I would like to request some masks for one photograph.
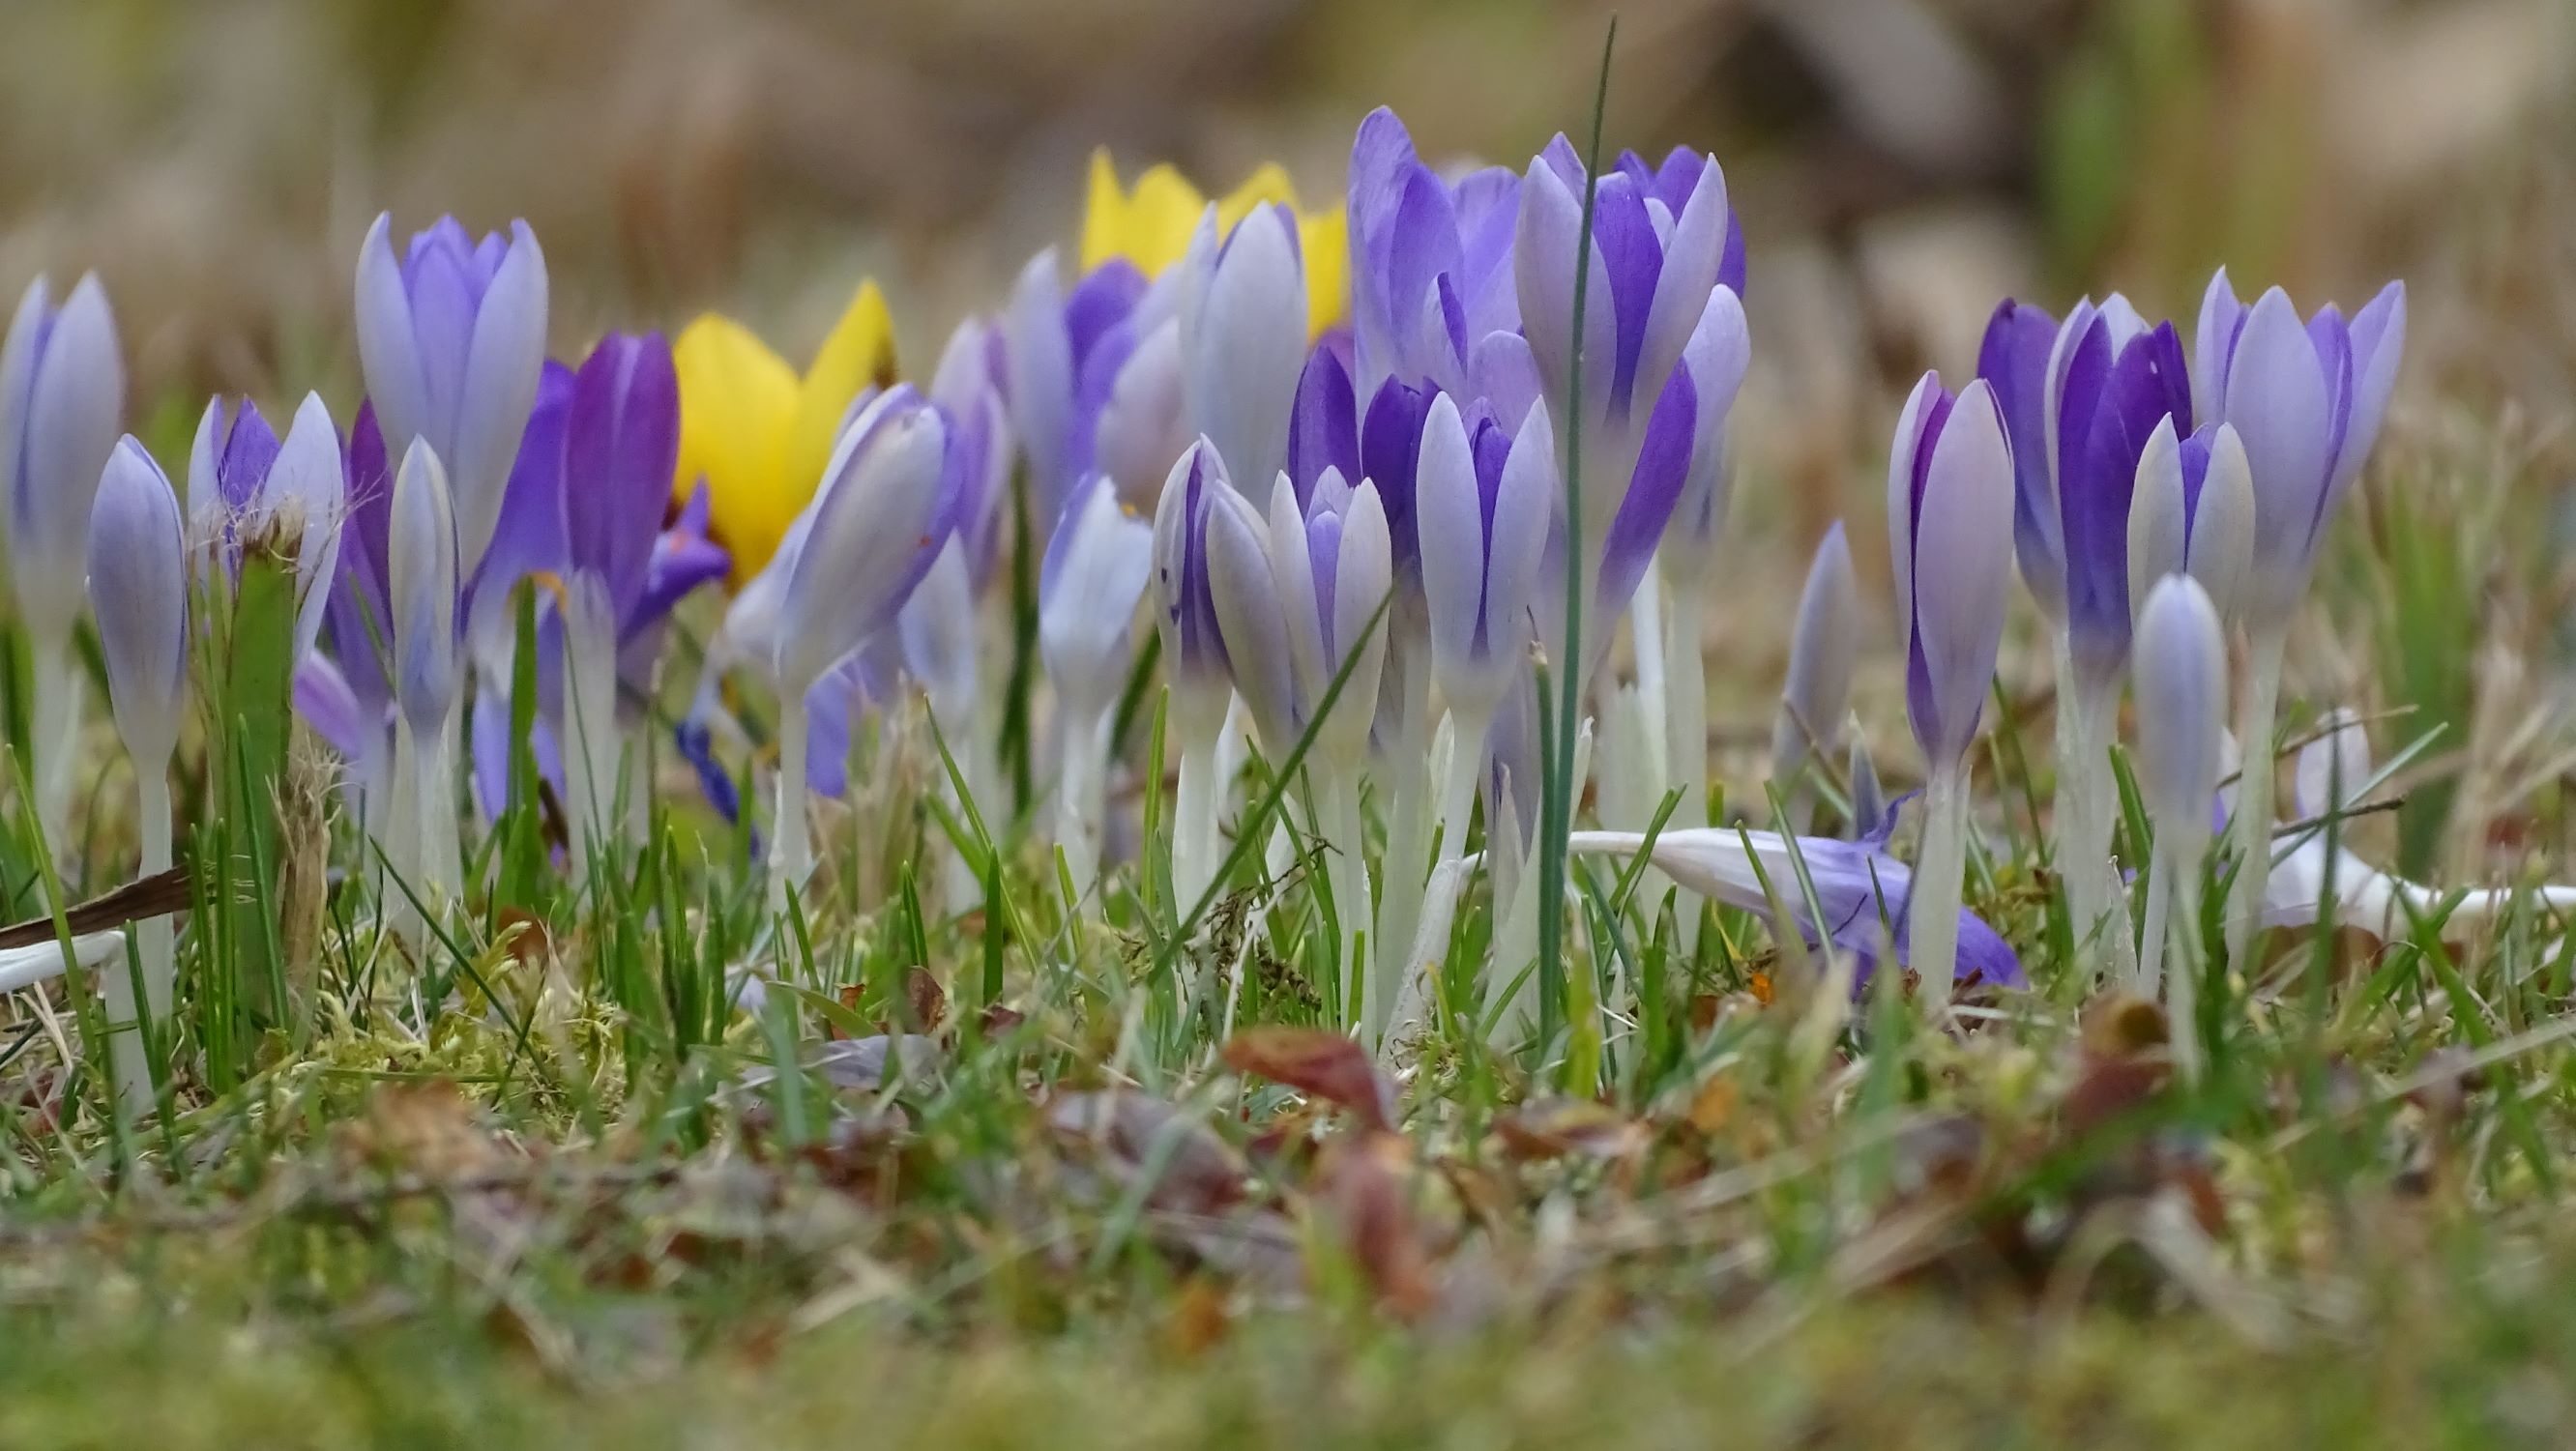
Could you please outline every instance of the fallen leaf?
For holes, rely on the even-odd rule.
[[[1605,1159],[1625,1157],[1644,1145],[1647,1135],[1642,1126],[1607,1107],[1589,1099],[1557,1098],[1530,1103],[1495,1120],[1495,1127],[1513,1156],[1527,1160],[1545,1159],[1568,1155]]]
[[[1365,1129],[1391,1130],[1395,1122],[1395,1087],[1353,1038],[1316,1028],[1258,1027],[1239,1032],[1223,1046],[1223,1060],[1238,1071],[1266,1077],[1355,1113]]]

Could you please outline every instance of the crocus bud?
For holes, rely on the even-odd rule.
[[[979,668],[974,591],[962,536],[952,535],[896,615],[903,667],[920,683],[940,729],[950,737],[953,749],[964,757],[978,691]]]
[[[1281,206],[1256,206],[1221,239],[1215,207],[1205,211],[1184,263],[1179,306],[1182,387],[1191,428],[1212,442],[1232,478],[1245,482],[1271,479],[1285,466],[1290,411],[1307,348],[1307,297],[1293,214]]]
[[[1433,670],[1444,698],[1472,719],[1488,716],[1526,663],[1530,618],[1557,489],[1556,445],[1546,407],[1531,407],[1513,438],[1480,405],[1471,428],[1450,396],[1442,393],[1432,404],[1423,429],[1416,491],[1423,585],[1428,611]],[[1460,742],[1458,749],[1475,750],[1478,742]]]
[[[294,651],[299,660],[318,637],[338,563],[343,519],[344,468],[338,432],[319,394],[308,394],[298,409],[282,444],[248,400],[228,416],[221,399],[210,400],[192,447],[187,484],[188,508],[197,538],[218,548],[228,567],[236,566],[242,544],[265,534],[293,539],[300,605]]]
[[[543,254],[525,221],[514,222],[506,242],[497,232],[476,240],[451,216],[415,236],[400,263],[390,245],[390,214],[379,214],[360,251],[356,282],[356,324],[362,368],[389,450],[406,454],[414,438],[428,443],[448,476],[455,507],[459,557],[468,571],[480,563],[499,523],[503,493],[536,397],[547,333],[548,285]]]
[[[2266,622],[2284,621],[2303,594],[2326,523],[2365,460],[2381,424],[2402,353],[2405,330],[2405,286],[2393,281],[2349,322],[2331,305],[2303,323],[2288,295],[2276,286],[2249,308],[2240,302],[2221,268],[2205,295],[2196,342],[2195,392],[2203,417],[2231,424],[2240,435],[2249,464],[2256,503],[2252,570],[2246,603],[2251,615]]]
[[[1182,456],[1165,487],[1154,524],[1154,574],[1165,665],[1173,685],[1173,708],[1184,737],[1213,736],[1222,721],[1233,691],[1240,689],[1270,748],[1284,752],[1295,737],[1293,680],[1268,552],[1267,525],[1234,488],[1214,447],[1203,438]]]
[[[945,426],[937,412],[907,385],[900,385],[875,400],[845,432],[826,473],[781,598],[772,665],[781,691],[803,694],[832,667],[891,624],[904,599],[928,570],[949,532],[944,512]]]
[[[1907,645],[1907,707],[1917,740],[1936,771],[1957,764],[1972,742],[1998,653],[2009,587],[2013,488],[2012,460],[2003,421],[1990,386],[1979,379],[1954,398],[1927,372],[1909,399],[1898,426],[1889,475],[1890,544],[1901,635]]]
[[[1106,475],[1095,473],[1077,488],[1052,539],[1040,573],[1038,643],[1050,678],[1069,712],[1092,716],[1110,707],[1122,687],[1132,621],[1153,565],[1154,528],[1124,511]]]
[[[118,437],[124,398],[124,380],[111,309],[96,276],[87,274],[58,308],[43,277],[29,284],[0,349],[0,483],[5,483],[11,575],[22,618],[39,638],[58,638],[69,631],[80,610],[86,542],[94,497]]]
[[[169,479],[131,435],[119,443],[102,472],[88,530],[88,588],[119,734],[141,772],[163,771],[178,738],[185,693],[188,641],[186,530]]]
[[[1843,723],[1859,641],[1860,600],[1843,524],[1838,520],[1819,543],[1803,588],[1792,639],[1787,677],[1772,746],[1773,779],[1786,781],[1794,777],[1812,753],[1830,756]]]
[[[2200,582],[2223,620],[2241,617],[2251,564],[2255,508],[2250,474],[2241,442],[2230,424],[2206,424],[2187,438],[2178,438],[2170,418],[2158,426],[2141,455],[2129,522],[2129,595],[2141,608],[2148,589],[2168,574],[2187,573]]]
[[[2227,656],[2218,615],[2205,591],[2188,575],[2169,575],[2152,588],[2138,617],[2133,672],[2139,709],[2137,775],[2142,794],[2160,828],[2205,832],[2220,776],[2227,704]]]
[[[1317,739],[1316,749],[1348,768],[1365,752],[1387,648],[1387,632],[1380,612],[1393,591],[1393,567],[1385,517],[1376,489],[1365,481],[1354,491],[1334,469],[1327,469],[1301,511],[1295,489],[1284,472],[1275,481],[1269,520],[1271,563],[1278,588],[1301,720],[1313,720],[1330,685],[1350,661],[1350,672]]]
[[[457,612],[459,571],[456,526],[445,470],[427,441],[414,437],[395,477],[388,537],[389,590],[392,615],[394,690],[397,706],[416,737],[431,738],[442,732],[459,687]]]

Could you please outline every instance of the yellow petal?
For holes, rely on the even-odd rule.
[[[1264,163],[1218,203],[1220,228],[1228,231],[1257,205],[1282,204],[1294,211],[1298,204],[1293,181],[1278,163]]]
[[[796,406],[797,381],[791,369],[759,338],[730,318],[710,313],[697,318],[682,331],[672,348],[681,401],[681,432],[674,489],[683,496],[703,478],[709,491],[710,531],[732,551],[737,583],[755,573],[774,548],[784,524],[771,531],[762,522],[771,511],[769,501],[778,491],[780,446]]]
[[[791,520],[818,488],[851,400],[865,387],[891,387],[896,379],[896,359],[891,320],[882,294],[873,280],[864,281],[821,346],[800,387],[792,431],[785,450],[786,492],[794,498],[786,513]]]
[[[1349,252],[1346,213],[1338,206],[1330,211],[1303,215],[1299,221],[1299,243],[1309,307],[1310,341],[1346,319],[1349,305]]]
[[[1082,266],[1086,272],[1111,259],[1124,257],[1150,278],[1164,272],[1184,255],[1191,235],[1207,202],[1197,189],[1172,166],[1158,163],[1139,176],[1132,190],[1122,188],[1106,149],[1094,152],[1089,173],[1087,205],[1082,237]]]

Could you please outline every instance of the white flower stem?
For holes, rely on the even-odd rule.
[[[152,1059],[143,1033],[147,1021],[155,1034],[167,1034],[175,975],[173,926],[165,915],[137,921],[133,929],[143,988],[142,1013],[137,1012],[132,975],[122,951],[108,958],[99,975],[112,1038],[112,1060],[119,1112],[132,1121],[146,1114],[156,1102]],[[136,761],[142,876],[169,870],[174,861],[167,759],[157,764]]]
[[[1679,789],[1682,797],[1669,825],[1683,830],[1705,823],[1708,779],[1708,705],[1704,651],[1704,618],[1697,598],[1677,591],[1668,622],[1665,721],[1666,754],[1671,786]],[[1678,900],[1676,920],[1679,948],[1686,958],[1694,955],[1700,915],[1697,896],[1684,889]]]
[[[2243,963],[2265,902],[2271,861],[2275,767],[2273,738],[2286,634],[2283,624],[2257,622],[2249,627],[2247,675],[2238,732],[2244,762],[2235,794],[2231,824],[2238,864],[2226,915],[2226,944],[2231,964]]]
[[[2173,927],[2168,939],[2170,956],[2165,969],[2164,998],[2168,1022],[2168,1034],[2177,1071],[2185,1084],[2195,1084],[2202,1078],[2203,1062],[2197,1023],[2196,999],[2201,967],[2199,852],[2192,852],[2189,860],[2171,863]]]
[[[1175,899],[1172,906],[1175,917],[1183,917],[1196,905],[1212,881],[1218,864],[1216,854],[1220,786],[1216,778],[1220,731],[1182,742],[1174,804],[1171,876]]]
[[[780,754],[770,848],[768,906],[773,918],[786,912],[790,885],[801,889],[811,871],[813,860],[807,809],[807,741],[810,723],[803,692],[789,692],[782,706],[780,728]]]
[[[71,841],[69,814],[77,770],[77,745],[86,689],[86,675],[74,662],[68,629],[58,633],[29,630],[31,660],[33,755],[32,768],[39,822],[56,857],[61,860]]]
[[[620,834],[615,811],[623,762],[616,719],[616,658],[613,622],[608,613],[603,587],[586,578],[575,580],[576,604],[567,612],[565,653],[565,708],[570,715],[566,773],[572,839],[567,853],[571,878],[577,885],[584,880],[590,855],[613,845]]]
[[[1908,915],[1909,960],[1921,994],[1940,1020],[1948,1019],[1955,971],[1958,924],[1964,872],[1967,824],[1964,770],[1959,762],[1936,763],[1928,780],[1922,846],[1912,879]]]
[[[2117,698],[2117,677],[2107,684],[2074,678],[2061,679],[2061,697],[2072,702],[2060,715],[2067,734],[2061,738],[2054,817],[2056,869],[2065,886],[2074,939],[2080,952],[2087,943],[2095,944],[2084,960],[2098,963],[2104,954],[2097,939],[2107,907],[2107,863],[2110,848],[2114,786],[2108,764],[2109,731]]]
[[[1380,867],[1385,879],[1385,895],[1372,948],[1374,956],[1367,989],[1367,1039],[1373,1043],[1383,1043],[1409,976],[1412,940],[1425,908],[1425,866],[1433,828],[1432,773],[1427,755],[1399,747],[1393,753],[1393,783],[1388,815],[1388,846]],[[1453,854],[1454,846],[1443,846],[1443,858]],[[1412,741],[1417,733],[1407,730],[1401,739]]]
[[[1324,838],[1325,866],[1339,929],[1334,955],[1339,965],[1341,1016],[1346,1030],[1361,1025],[1365,978],[1360,959],[1373,925],[1359,772],[1336,764],[1311,771]]]
[[[441,912],[461,896],[462,865],[459,814],[456,808],[454,765],[462,718],[461,700],[447,712],[427,749],[416,754],[417,773],[416,796],[422,855],[417,889],[430,912]]]
[[[1495,709],[1491,703],[1462,702],[1450,709],[1451,750],[1441,789],[1437,822],[1442,860],[1455,859],[1465,854],[1478,783],[1485,760],[1484,745]]]
[[[1100,849],[1100,826],[1105,814],[1105,785],[1111,721],[1107,712],[1095,712],[1081,718],[1067,718],[1057,786],[1055,840],[1061,849],[1077,902],[1087,901],[1098,872]]]

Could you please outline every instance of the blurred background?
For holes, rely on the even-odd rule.
[[[1106,144],[1127,176],[1161,158],[1221,190],[1265,158],[1285,163],[1310,201],[1338,195],[1350,134],[1370,106],[1395,105],[1428,157],[1523,161],[1557,129],[1583,130],[1609,5],[1598,0],[871,0],[20,0],[0,19],[0,289],[95,267],[110,286],[131,361],[138,425],[179,432],[214,388],[281,400],[318,385],[344,417],[357,392],[346,318],[356,243],[380,208],[405,232],[451,210],[479,230],[526,216],[550,258],[557,349],[575,352],[606,326],[674,328],[708,307],[736,313],[800,364],[863,274],[886,285],[908,366],[926,368],[959,316],[992,304],[1031,250],[1074,239],[1088,153]],[[1878,474],[1898,396],[1923,367],[1967,373],[1987,311],[2006,294],[2049,306],[2116,288],[2189,327],[2211,267],[2223,261],[2246,294],[2280,281],[2304,303],[2358,303],[2390,275],[2410,282],[2409,363],[2342,571],[2370,583],[2299,659],[2311,695],[2414,708],[2463,752],[2482,729],[2517,747],[2516,770],[2554,780],[2564,734],[2514,734],[2563,688],[2576,470],[2576,2],[2547,0],[1621,0],[1607,140],[1654,153],[1684,143],[1719,156],[1748,236],[1756,367],[1738,414],[1742,459],[1733,572],[1755,626],[1716,641],[1749,682],[1777,682],[1778,621],[1816,533],[1848,511],[1865,568],[1877,567]],[[2504,793],[2520,776],[2485,785],[2459,756],[2438,774],[2444,789]],[[2468,818],[2448,846],[2473,853],[2499,828]]]

